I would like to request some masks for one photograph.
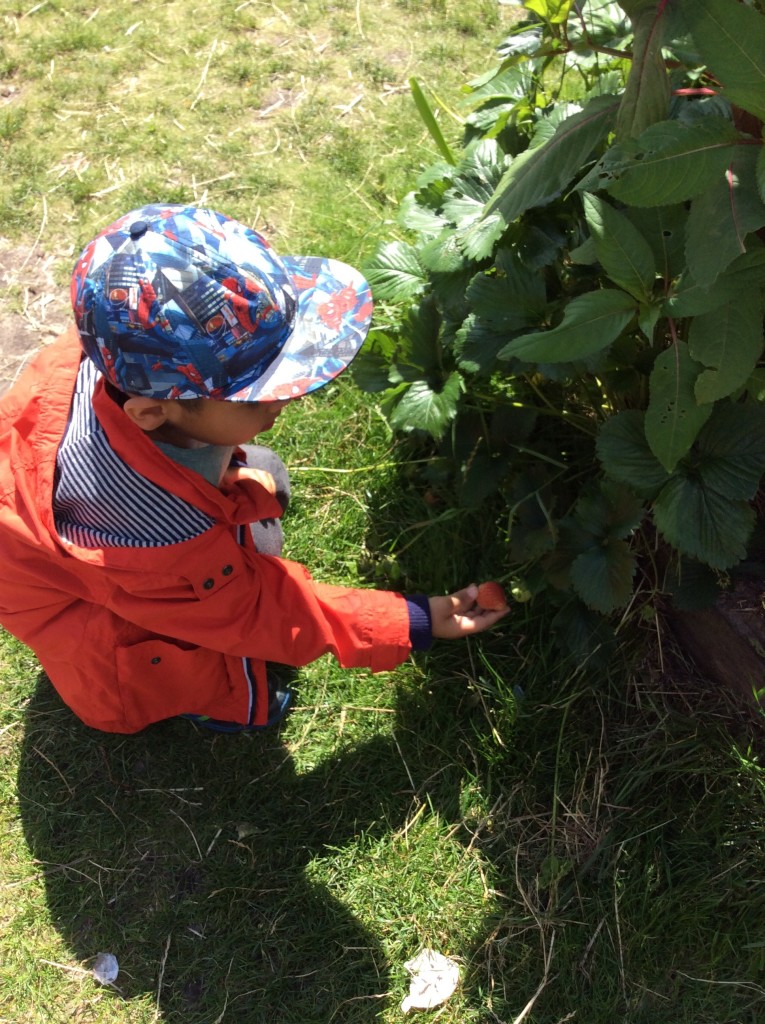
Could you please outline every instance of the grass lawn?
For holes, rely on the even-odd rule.
[[[279,730],[251,736],[215,736],[179,720],[162,723],[136,736],[103,735],[85,727],[62,705],[27,649],[0,632],[0,1024],[141,1024],[176,1023],[360,1024],[398,1021],[409,981],[404,964],[426,945],[458,960],[462,983],[446,1005],[419,1018],[449,1024],[758,1024],[765,1012],[765,774],[751,716],[699,681],[664,636],[662,658],[646,653],[640,628],[606,669],[568,663],[552,651],[543,609],[524,604],[494,633],[465,644],[441,644],[391,673],[342,672],[327,658],[301,672],[296,707]],[[395,229],[396,204],[434,153],[409,96],[406,79],[414,75],[457,109],[460,83],[485,70],[514,10],[489,0],[178,3],[0,2],[0,238],[14,251],[43,253],[63,290],[76,252],[94,231],[134,205],[158,199],[207,203],[259,226],[283,252],[321,252],[357,263]],[[494,575],[504,550],[500,510],[461,511],[427,502],[407,457],[372,400],[343,379],[286,410],[269,438],[291,467],[294,498],[285,521],[288,555],[328,582],[439,592]],[[30,315],[29,264],[7,279],[3,312]],[[99,985],[90,971],[99,952],[113,953],[121,965],[115,988]],[[459,136],[459,124],[442,115],[446,133]]]

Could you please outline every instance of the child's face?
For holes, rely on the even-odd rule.
[[[232,402],[209,400],[188,401],[150,398],[145,396],[131,396],[124,402],[123,410],[132,421],[155,439],[182,447],[194,447],[195,443],[236,446],[249,442],[257,435],[270,429],[289,400],[262,402]]]
[[[169,401],[165,403],[167,432],[176,434],[179,440],[186,438],[202,443],[227,446],[245,444],[257,435],[270,429],[288,401],[258,402],[233,402],[205,400],[191,407],[182,401]]]

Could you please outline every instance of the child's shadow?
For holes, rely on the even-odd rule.
[[[377,918],[373,892],[359,893],[357,918],[331,891],[342,890],[355,856],[404,825],[413,807],[413,779],[427,780],[427,799],[449,814],[457,814],[459,778],[442,729],[425,745],[419,732],[428,708],[398,705],[396,737],[383,733],[343,745],[319,719],[309,727],[327,730],[327,755],[316,766],[297,764],[277,732],[231,737],[205,733],[182,721],[167,722],[131,737],[102,734],[83,727],[61,704],[42,675],[28,710],[18,783],[21,816],[30,852],[41,864],[50,916],[73,953],[86,968],[99,951],[116,954],[122,971],[116,983],[123,998],[141,998],[160,1008],[166,1021],[234,1019],[250,1021],[367,1022],[379,1019],[392,985],[402,990],[403,980],[390,978],[382,942],[369,926]],[[311,712],[296,711],[286,739],[297,740]]]

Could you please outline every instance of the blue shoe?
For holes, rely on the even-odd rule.
[[[185,714],[178,716],[191,721],[205,728],[222,733],[233,733],[259,731],[273,726],[283,719],[289,709],[292,699],[292,690],[285,684],[297,674],[295,669],[285,666],[273,666],[269,664],[267,671],[267,679],[269,694],[268,716],[265,725],[248,725],[216,719],[209,716],[193,714]],[[289,679],[284,678],[289,675]]]
[[[263,726],[253,726],[254,729],[263,728],[267,728],[278,723],[286,714],[291,704],[292,698],[292,694],[291,690],[275,689],[271,690],[269,685],[269,702],[267,723]]]
[[[251,727],[241,724],[214,719],[208,716],[187,713],[177,716],[189,720],[202,727],[214,731],[226,733],[236,733],[240,732],[251,731]]]

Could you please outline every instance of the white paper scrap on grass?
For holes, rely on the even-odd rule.
[[[117,959],[112,953],[100,953],[96,956],[92,971],[93,975],[96,980],[102,984],[107,985],[113,984],[117,979],[119,972],[119,968]]]
[[[414,958],[403,965],[411,976],[409,995],[402,1001],[401,1008],[405,1014],[414,1009],[431,1009],[445,1002],[455,990],[459,981],[459,967],[455,961],[433,950],[425,948]]]

